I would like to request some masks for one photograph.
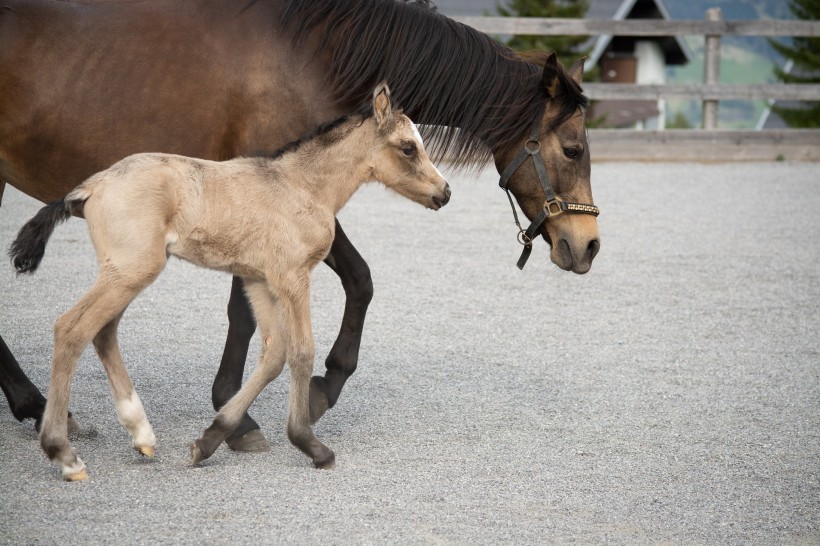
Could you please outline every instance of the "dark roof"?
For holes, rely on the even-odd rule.
[[[624,19],[643,18],[672,19],[663,0],[590,0],[590,5],[586,15],[586,19]],[[449,16],[469,16],[496,15],[496,7],[498,3],[506,3],[506,0],[433,0],[440,13]],[[684,40],[678,36],[655,38],[660,44],[665,54],[666,63],[670,65],[686,64],[692,59],[692,54]],[[585,66],[589,69],[595,65],[614,37],[610,35],[603,35],[596,38],[592,38],[582,47],[592,47],[592,54]]]
[[[635,19],[672,19],[665,5],[663,0],[591,0],[586,16],[587,19],[612,19],[616,20]],[[643,38],[643,39],[657,40],[664,52],[667,65],[677,65],[686,64],[691,61],[692,54],[682,37],[678,36],[669,37]],[[593,46],[587,66],[589,68],[596,64],[613,39],[613,35],[602,35],[587,42],[585,46]]]

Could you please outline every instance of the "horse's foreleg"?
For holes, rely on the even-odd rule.
[[[229,328],[220,365],[212,387],[212,400],[214,409],[218,411],[240,390],[249,344],[256,328],[256,324],[244,291],[243,280],[239,277],[233,277],[232,287],[228,307]],[[234,431],[226,440],[229,447],[237,451],[249,452],[270,451],[270,446],[254,420],[246,413]]]
[[[346,296],[345,309],[339,334],[325,362],[326,370],[324,377],[313,376],[310,386],[310,420],[315,423],[329,408],[334,406],[346,381],[356,371],[363,326],[368,306],[373,296],[373,286],[369,268],[367,264],[346,236],[337,219],[335,230],[335,236],[330,252],[324,262],[340,277]]]
[[[247,291],[253,302],[254,309],[259,320],[262,347],[259,364],[243,387],[222,406],[212,424],[206,429],[201,438],[196,440],[191,446],[191,459],[193,466],[211,456],[222,442],[242,423],[247,414],[247,410],[266,385],[280,374],[284,366],[286,357],[282,328],[282,319],[265,284],[258,281],[249,281],[247,285]]]
[[[95,349],[104,367],[108,377],[120,424],[126,429],[132,438],[132,445],[142,454],[148,457],[153,457],[155,453],[156,438],[145,413],[141,401],[134,388],[123,362],[117,339],[117,331],[122,313],[102,328],[93,340]]]

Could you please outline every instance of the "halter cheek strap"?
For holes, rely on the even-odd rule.
[[[541,115],[539,113],[528,140],[524,145],[523,149],[502,172],[499,184],[501,188],[505,190],[513,212],[515,223],[519,230],[517,237],[519,242],[524,246],[522,253],[517,263],[518,269],[523,269],[532,251],[532,244],[542,225],[551,217],[566,212],[589,214],[597,217],[600,212],[597,206],[589,204],[563,202],[557,198],[550,184],[546,166],[540,153],[540,144],[539,140],[540,132]],[[530,225],[526,230],[521,226],[513,200],[508,185],[513,175],[528,158],[532,158],[536,171],[546,198],[544,206],[535,217]]]

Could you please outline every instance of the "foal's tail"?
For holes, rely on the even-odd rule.
[[[44,255],[46,245],[55,227],[70,217],[78,202],[68,201],[64,198],[54,202],[44,207],[30,220],[20,230],[9,250],[9,255],[18,274],[26,273],[31,274],[36,271]]]

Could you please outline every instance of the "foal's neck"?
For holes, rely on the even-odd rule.
[[[288,172],[292,183],[298,184],[310,193],[318,204],[332,209],[335,215],[364,183],[374,180],[373,175],[375,166],[373,152],[376,131],[371,119],[365,119],[362,123],[357,122],[353,127],[341,127],[339,131],[347,131],[342,136],[328,144],[326,139],[319,137],[305,143],[298,149],[279,158],[276,163]]]

